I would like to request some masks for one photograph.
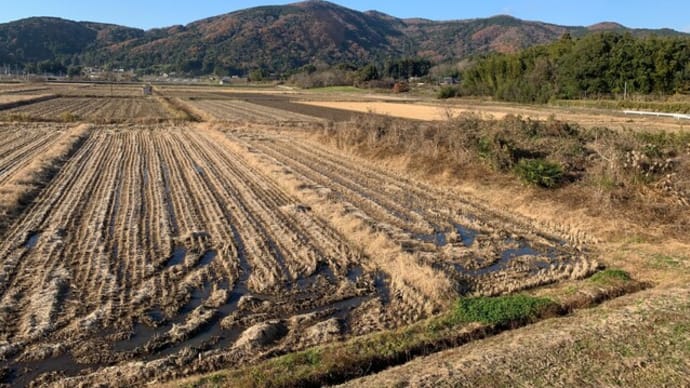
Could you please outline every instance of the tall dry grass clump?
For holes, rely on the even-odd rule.
[[[477,179],[484,182],[505,181],[505,176],[512,176],[529,184],[551,190],[541,195],[555,196],[580,207],[584,202],[590,212],[608,217],[626,217],[644,225],[661,225],[678,236],[690,226],[690,133],[649,132],[600,128],[587,129],[576,125],[555,120],[537,121],[516,116],[508,116],[500,120],[484,119],[474,115],[451,117],[445,122],[426,123],[371,115],[363,115],[350,122],[324,127],[319,140],[373,159],[405,159],[408,169],[426,175],[447,174],[458,180]]]

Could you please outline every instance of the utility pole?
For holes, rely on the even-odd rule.
[[[627,100],[627,81],[625,81],[624,86],[624,101]]]

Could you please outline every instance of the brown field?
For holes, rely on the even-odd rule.
[[[212,121],[244,121],[270,123],[278,121],[281,122],[312,122],[318,120],[314,117],[305,115],[284,110],[266,107],[241,100],[197,99],[186,101],[194,110],[203,111]]]
[[[91,97],[141,97],[143,93],[142,86],[134,84],[130,85],[104,84],[90,84],[86,83],[82,84],[63,84],[58,83],[49,85],[50,91],[61,96],[72,97],[82,97],[86,96]]]
[[[164,120],[174,118],[158,100],[152,97],[146,98],[142,97],[136,98],[84,98],[76,97],[74,98],[61,98],[53,99],[2,111],[3,115],[10,118],[21,117],[39,121],[66,121],[113,122],[151,120]]]
[[[406,327],[446,312],[461,294],[494,296],[526,291],[534,293],[564,292],[612,261],[639,277],[639,265],[607,257],[628,248],[602,241],[602,227],[571,209],[510,193],[511,187],[486,188],[437,178],[416,176],[404,168],[337,147],[320,138],[322,128],[333,128],[323,117],[341,117],[342,111],[299,104],[284,95],[251,94],[219,96],[213,88],[177,89],[153,98],[133,97],[136,87],[120,87],[121,97],[95,96],[109,87],[69,85],[75,95],[1,111],[3,117],[22,117],[46,122],[9,122],[0,124],[0,334],[0,383],[19,386],[134,386],[163,382],[220,369],[236,369],[281,355]],[[579,313],[542,329],[556,332],[595,314]],[[502,349],[509,345],[491,342],[486,358],[503,366]],[[544,362],[532,348],[516,348],[535,363]],[[656,271],[653,281],[666,282],[665,271]],[[527,326],[525,336],[538,337],[538,330]],[[387,386],[393,379],[382,374],[378,383]],[[62,123],[66,113],[75,123]],[[586,335],[571,329],[577,339]]]

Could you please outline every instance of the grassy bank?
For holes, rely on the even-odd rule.
[[[614,296],[643,289],[645,284],[610,274],[619,272],[606,270],[599,276],[612,281],[604,283],[589,279],[569,282],[552,289],[549,296],[539,296],[529,293],[495,297],[463,297],[447,312],[432,318],[402,328],[354,338],[345,342],[329,344],[271,358],[250,366],[238,369],[221,371],[168,384],[170,386],[197,387],[237,386],[246,387],[316,387],[328,384],[335,384],[383,370],[391,366],[403,364],[415,358],[458,346],[543,319],[567,314],[576,308],[589,307]]]

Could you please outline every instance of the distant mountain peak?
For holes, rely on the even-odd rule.
[[[619,30],[622,30],[627,28],[621,24],[615,22],[605,21],[606,22],[601,22],[587,27],[588,30],[593,31]]]

